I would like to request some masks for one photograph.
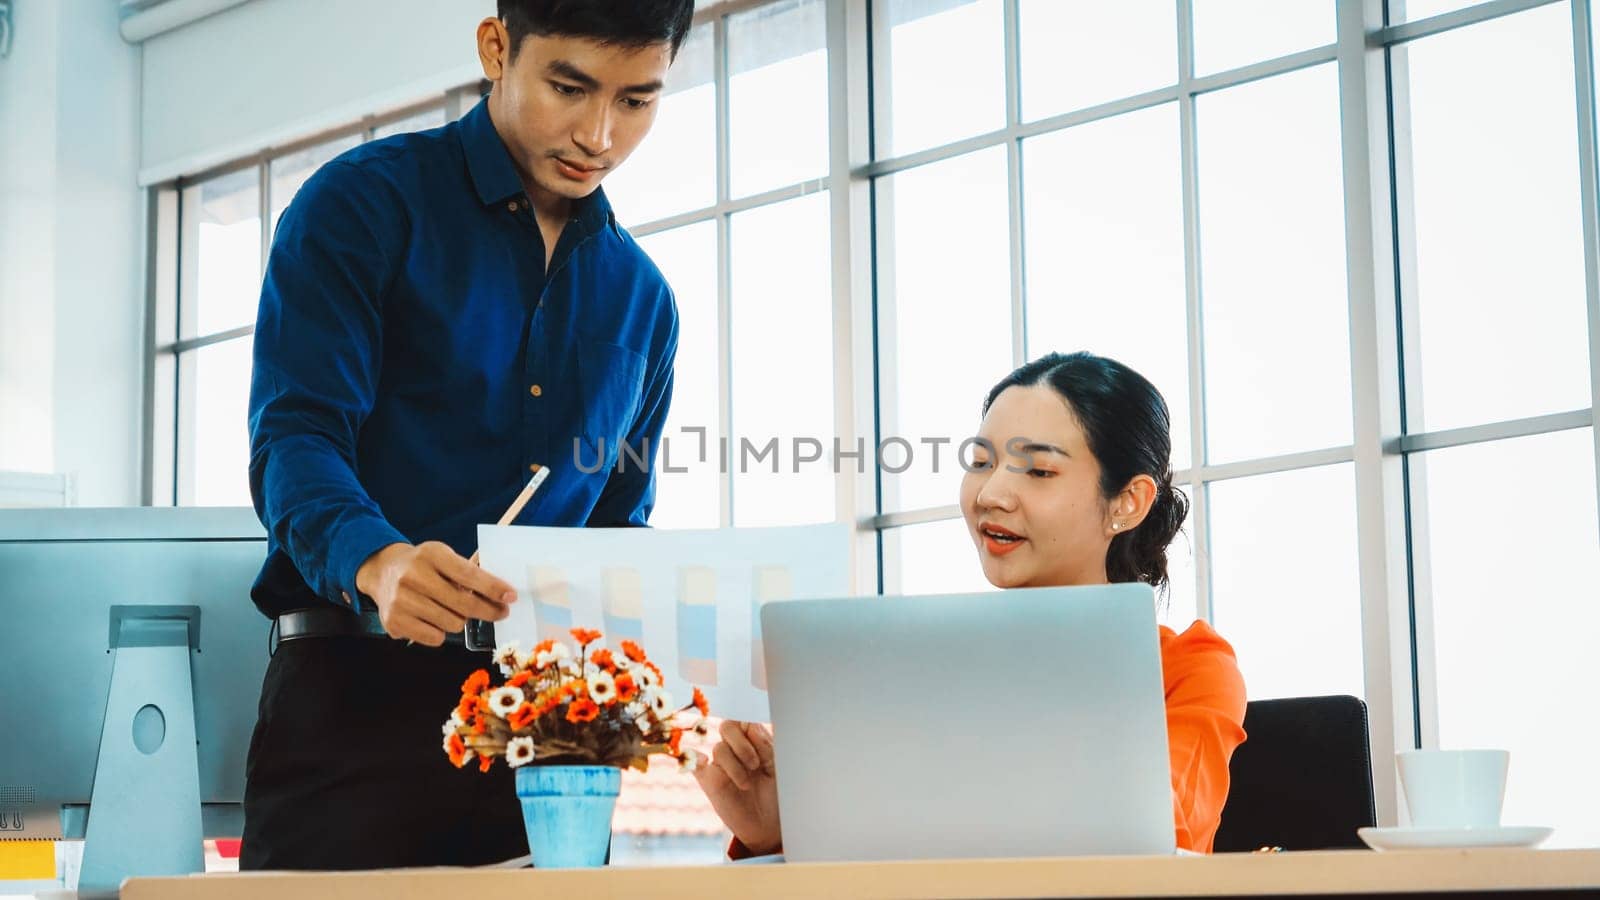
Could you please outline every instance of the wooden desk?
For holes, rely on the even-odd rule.
[[[242,873],[127,881],[121,895],[128,900],[252,900],[277,897],[403,900],[452,896],[474,900],[498,898],[679,898],[701,900],[708,897],[827,898],[1124,897],[1347,895],[1471,891],[1515,894],[1554,889],[1600,891],[1600,850],[1482,850],[1381,853],[1361,851],[1173,857],[1044,859],[832,864],[728,864],[704,867],[607,868],[590,870],[428,869],[341,873]]]

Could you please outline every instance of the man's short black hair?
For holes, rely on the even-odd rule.
[[[530,35],[586,38],[604,44],[634,48],[664,42],[669,43],[674,58],[691,27],[694,11],[694,0],[498,0],[498,15],[508,29],[513,58],[526,37]]]

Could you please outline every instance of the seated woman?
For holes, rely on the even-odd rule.
[[[1048,355],[1019,368],[993,388],[984,403],[980,436],[992,450],[980,446],[964,477],[959,501],[986,578],[1000,588],[1087,585],[1139,581],[1163,591],[1168,584],[1166,550],[1186,517],[1187,499],[1171,484],[1169,414],[1162,396],[1148,380],[1120,363],[1086,353]],[[1160,634],[1177,847],[1209,853],[1228,791],[1230,754],[1244,739],[1245,690],[1232,648],[1204,622],[1196,622],[1180,635],[1162,625]],[[727,721],[709,765],[695,771],[703,790],[735,838],[729,854],[735,858],[780,851],[781,831],[771,737],[763,725]],[[1030,455],[1010,452],[1027,444]]]

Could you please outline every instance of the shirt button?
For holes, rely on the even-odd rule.
[[[535,384],[530,387],[530,394],[536,398],[542,396],[542,386]]]
[[[513,213],[517,212],[519,205],[516,200],[513,200],[508,203],[507,207],[509,211]]]

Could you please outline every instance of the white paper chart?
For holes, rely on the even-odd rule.
[[[600,629],[614,650],[622,639],[636,640],[666,675],[668,688],[679,705],[688,702],[691,684],[703,688],[715,716],[753,721],[769,721],[759,613],[763,604],[797,598],[845,596],[850,593],[850,529],[847,523],[809,526],[701,530],[611,529],[487,526],[479,527],[480,560],[485,569],[514,585],[520,595],[508,619],[495,625],[499,643],[517,640],[524,651],[546,637],[571,641],[568,630],[577,626]]]

